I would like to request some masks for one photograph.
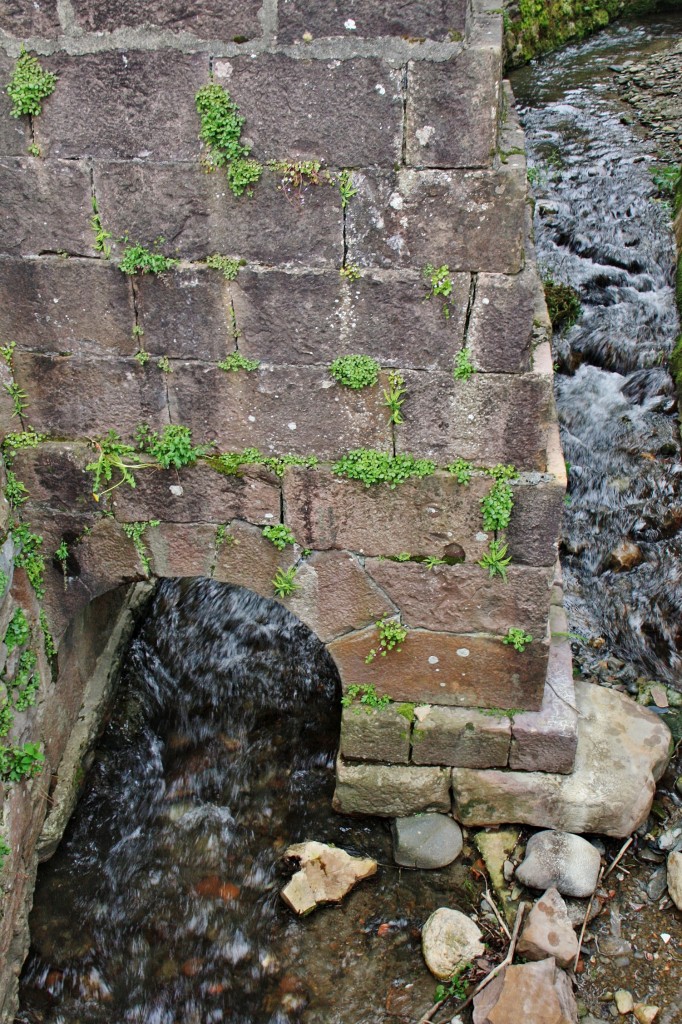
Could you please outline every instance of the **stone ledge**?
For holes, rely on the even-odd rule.
[[[396,765],[384,765],[348,764],[339,757],[336,770],[336,786],[332,805],[335,811],[346,814],[368,814],[386,817],[405,817],[424,811],[438,811],[447,813],[451,810],[449,774],[448,769],[415,767]]]

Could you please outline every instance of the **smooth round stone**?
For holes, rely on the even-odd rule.
[[[457,858],[462,850],[463,840],[461,829],[453,819],[446,815],[435,813],[427,813],[419,815],[394,819],[392,826],[394,857],[397,864],[407,867],[425,869],[435,869],[447,866]]]
[[[596,888],[601,860],[599,852],[588,841],[574,834],[547,830],[535,834],[528,840],[525,859],[516,871],[516,879],[530,888],[546,889],[554,887],[563,895],[581,898],[591,895]]]

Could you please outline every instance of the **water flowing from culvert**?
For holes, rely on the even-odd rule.
[[[667,207],[657,200],[651,172],[654,149],[631,124],[633,111],[618,99],[614,70],[626,60],[661,51],[682,37],[682,16],[632,26],[615,25],[592,40],[564,50],[514,74],[513,84],[527,136],[531,179],[534,185],[536,246],[543,274],[578,289],[583,311],[579,323],[555,340],[556,390],[564,452],[569,467],[570,502],[564,515],[563,565],[567,608],[572,629],[590,639],[603,637],[609,649],[625,662],[621,679],[632,684],[637,675],[652,676],[680,687],[682,672],[682,470],[673,383],[665,367],[679,328],[674,299],[674,245]],[[633,566],[621,568],[613,552],[626,540]]]

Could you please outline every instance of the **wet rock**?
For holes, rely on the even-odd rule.
[[[566,1024],[577,1024],[577,1008],[569,978],[557,967],[553,957],[539,962],[507,967],[474,998],[473,1024]]]
[[[553,956],[561,968],[566,968],[574,961],[578,951],[578,941],[569,917],[565,903],[556,888],[550,888],[532,908],[521,935],[518,946],[518,953],[530,960],[542,960]]]
[[[599,853],[590,843],[578,836],[563,832],[543,831],[532,836],[527,845],[525,859],[517,869],[516,876],[521,883],[532,888],[545,889],[553,887],[563,894],[576,897],[587,897],[593,893],[597,884],[601,859]]]
[[[458,968],[484,953],[485,949],[481,941],[482,933],[474,922],[464,914],[459,911],[447,908],[439,908],[430,915],[422,930],[422,951],[428,968],[435,977],[443,981],[449,980]]]
[[[655,902],[661,898],[666,890],[667,882],[667,874],[665,865],[660,865],[652,874],[646,888],[647,895],[650,900]]]
[[[628,541],[624,540],[611,551],[608,557],[608,567],[616,571],[626,571],[641,563],[643,557],[642,552],[638,545]]]
[[[667,864],[667,880],[668,892],[671,898],[679,910],[682,910],[682,853],[678,852],[673,852],[669,854]]]
[[[634,1008],[634,1015],[639,1024],[652,1024],[659,1012],[659,1007],[640,1003],[635,1003]]]
[[[619,1013],[623,1015],[633,1012],[634,1007],[634,1001],[632,995],[629,991],[622,989],[615,991],[614,1000]]]
[[[320,904],[340,901],[358,882],[375,874],[377,870],[377,862],[370,858],[354,857],[342,850],[319,842],[309,841],[291,846],[286,851],[285,858],[300,863],[300,869],[280,893],[281,897],[296,914],[303,915],[309,913]]]
[[[441,868],[453,862],[460,854],[463,844],[462,832],[458,824],[448,816],[435,813],[430,813],[403,818],[396,818],[392,826],[394,857],[397,864],[408,867],[427,869]]]

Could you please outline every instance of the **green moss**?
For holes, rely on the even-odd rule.
[[[415,707],[415,703],[402,703],[396,707],[396,711],[409,722],[413,722],[415,717],[414,713]]]

